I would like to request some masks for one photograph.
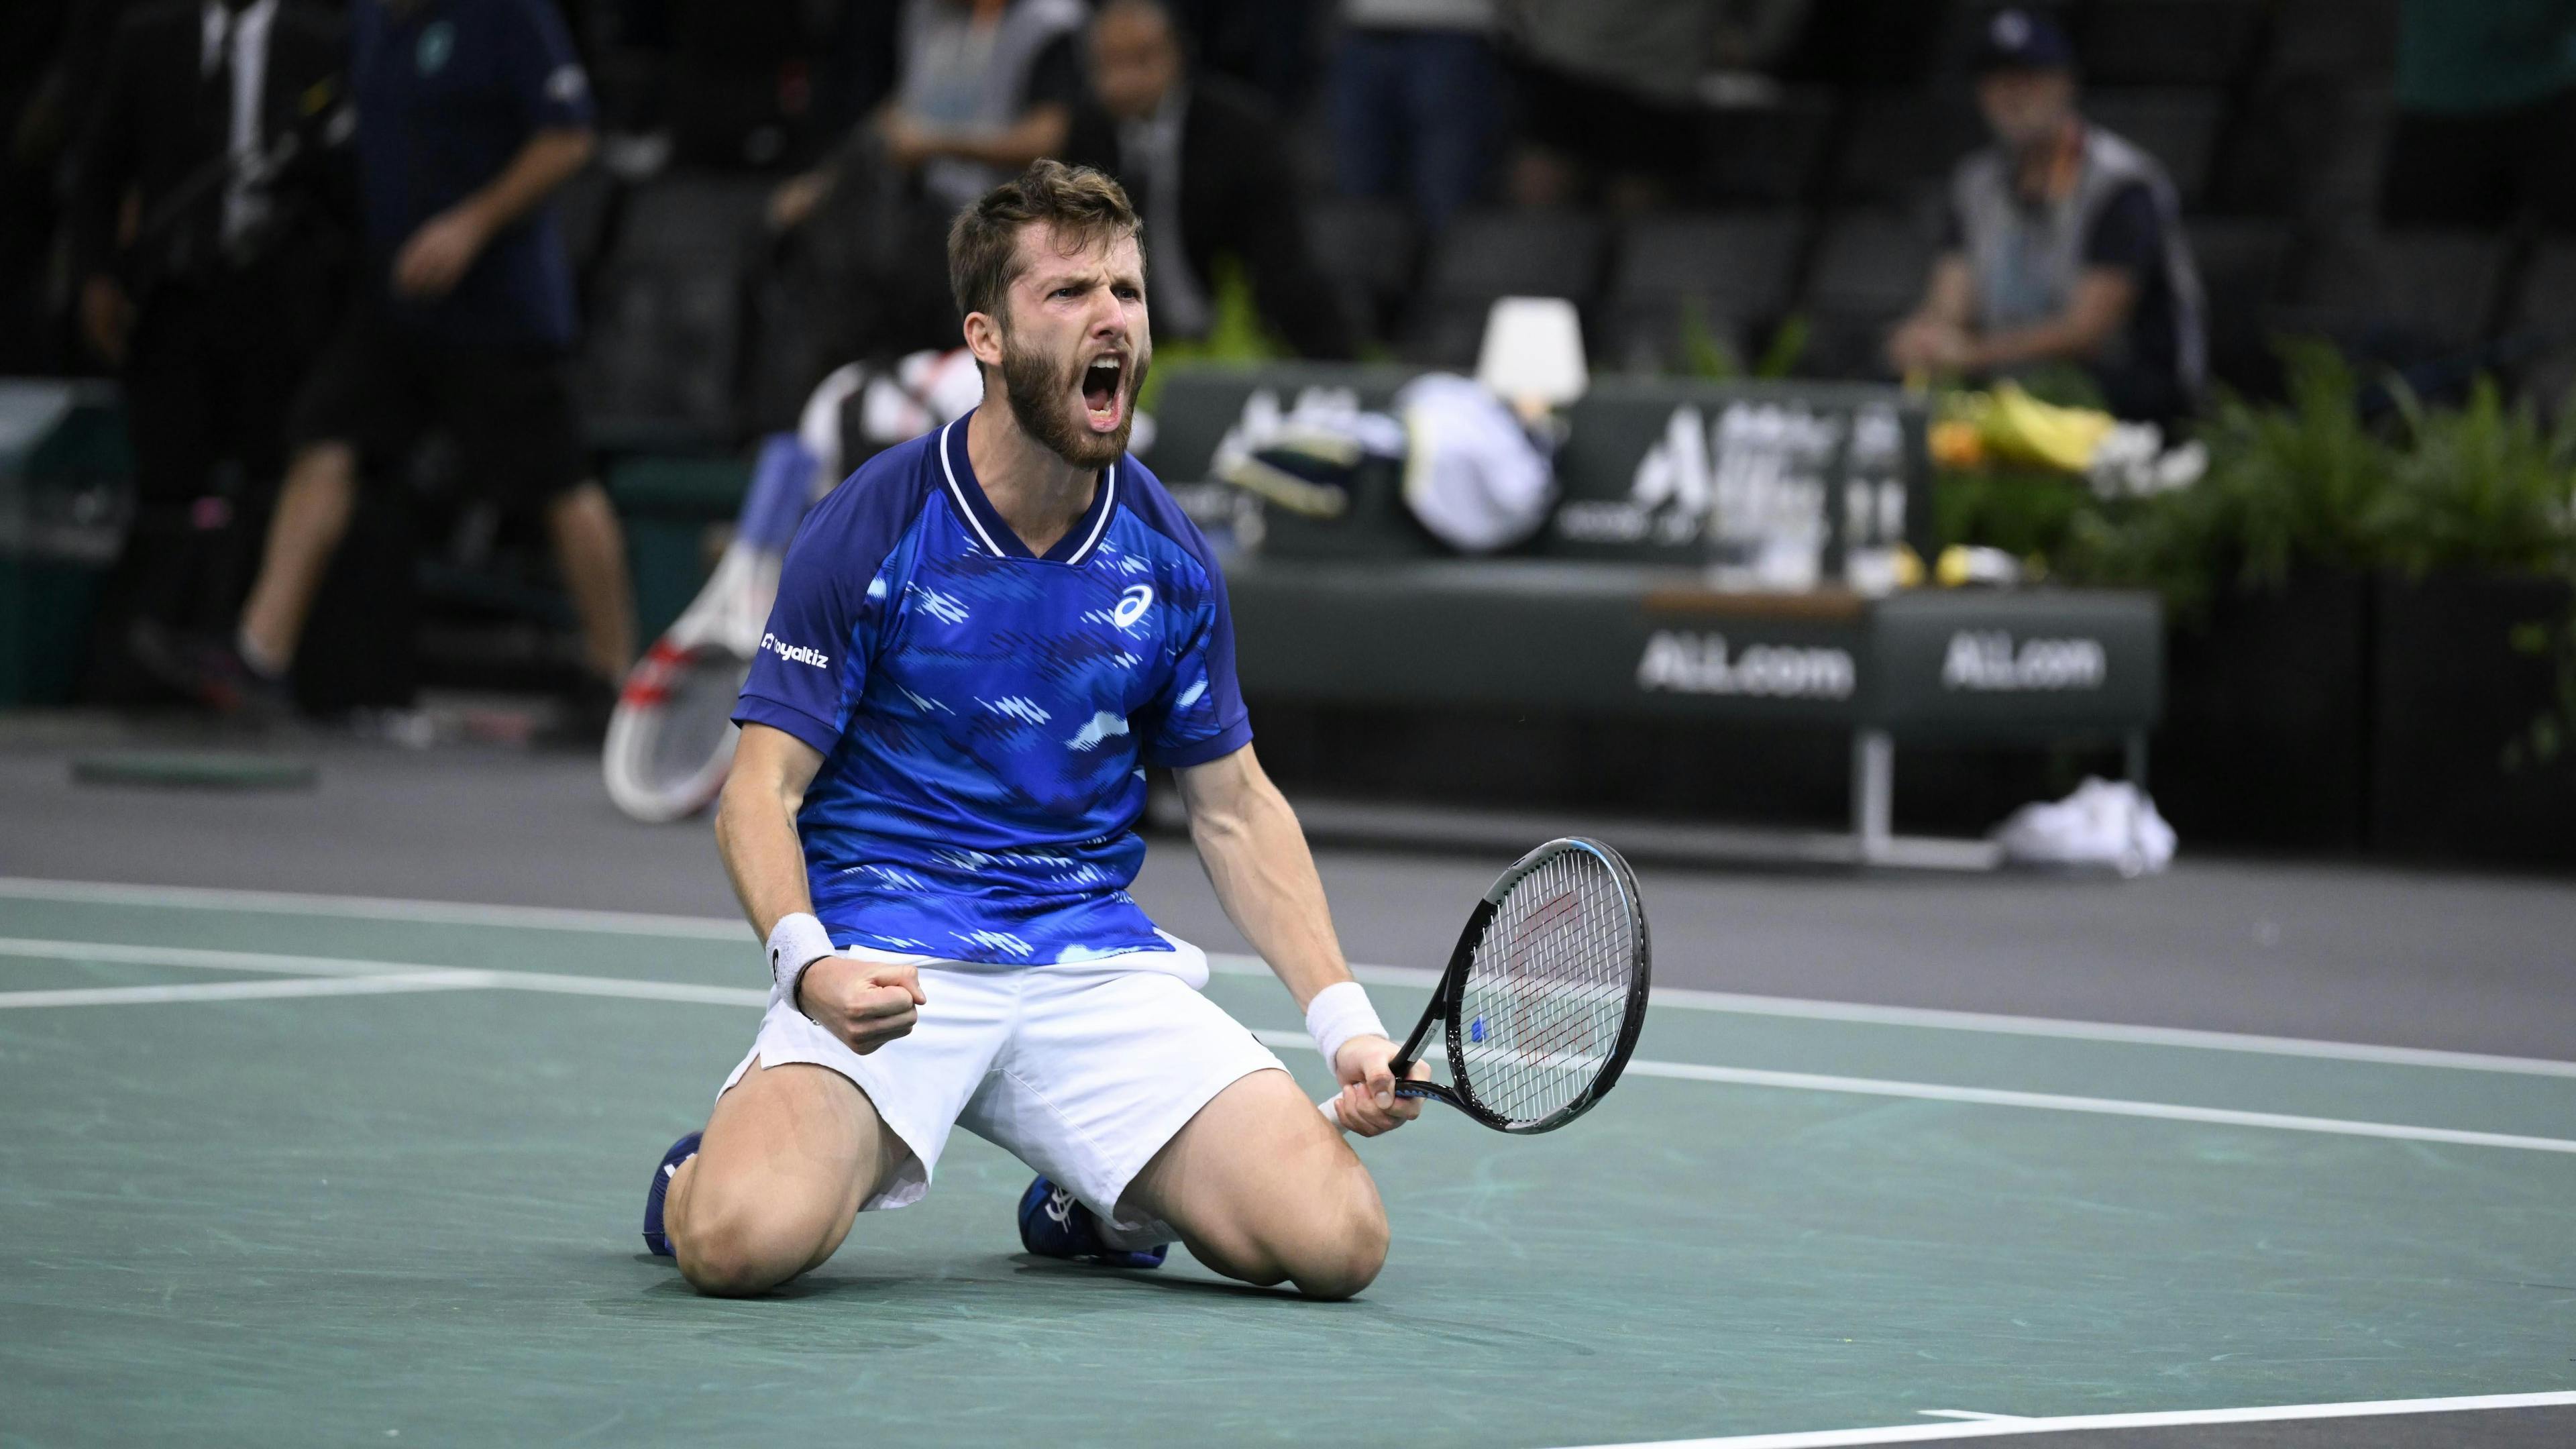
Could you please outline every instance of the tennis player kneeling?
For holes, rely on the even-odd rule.
[[[1126,1267],[1157,1266],[1174,1238],[1220,1274],[1338,1299],[1371,1283],[1387,1253],[1388,1225],[1371,1177],[1268,1050],[1203,995],[1205,955],[1156,929],[1125,891],[1141,867],[1145,765],[1175,769],[1196,844],[1226,911],[1296,997],[1340,1082],[1340,1122],[1372,1136],[1419,1114],[1392,1090],[1393,1045],[1345,966],[1302,830],[1251,751],[1222,576],[1205,539],[1125,447],[1151,352],[1140,225],[1121,188],[1102,174],[1043,161],[957,218],[949,265],[966,341],[985,373],[985,404],[941,431],[876,456],[814,509],[789,550],[769,631],[737,707],[741,738],[716,821],[722,857],[754,927],[767,937],[774,987],[755,1045],[721,1092],[707,1127],[676,1143],[651,1181],[644,1236],[705,1293],[755,1294],[819,1265],[840,1246],[861,1210],[903,1207],[924,1196],[954,1126],[992,1140],[1037,1169],[1018,1224],[1030,1252]]]

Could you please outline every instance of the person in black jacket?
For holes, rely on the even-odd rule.
[[[68,223],[82,334],[102,359],[121,367],[131,420],[139,509],[105,617],[126,637],[106,639],[94,685],[115,696],[133,688],[124,657],[174,679],[172,634],[206,626],[236,609],[284,467],[288,413],[310,358],[326,335],[337,289],[329,266],[334,188],[326,156],[347,44],[338,18],[311,0],[181,0],[130,7],[113,31],[74,161]]]
[[[1353,329],[1310,259],[1296,178],[1279,138],[1281,128],[1256,94],[1219,76],[1190,77],[1173,21],[1158,0],[1108,0],[1091,25],[1089,63],[1094,99],[1076,119],[1066,159],[1115,175],[1132,196],[1154,247],[1147,288],[1158,338],[1204,337],[1215,319],[1213,290],[1219,258],[1230,256],[1246,270],[1262,320],[1303,357],[1339,360],[1354,355]]]

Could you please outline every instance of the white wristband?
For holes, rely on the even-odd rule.
[[[813,914],[800,912],[782,917],[773,927],[766,944],[774,983],[791,1006],[796,1006],[798,984],[802,974],[812,962],[834,953],[835,948],[821,923]]]
[[[1329,1069],[1337,1069],[1338,1050],[1352,1038],[1364,1035],[1388,1035],[1361,985],[1355,981],[1341,981],[1325,988],[1311,999],[1305,1012],[1307,1028]]]

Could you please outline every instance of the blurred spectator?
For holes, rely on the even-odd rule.
[[[1261,316],[1302,356],[1346,360],[1355,352],[1351,331],[1309,256],[1296,176],[1279,138],[1280,128],[1257,92],[1222,77],[1189,75],[1173,20],[1158,0],[1107,0],[1090,31],[1090,66],[1097,106],[1086,107],[1076,125],[1066,158],[1117,175],[1144,219],[1153,262],[1148,271],[1149,297],[1157,338],[1204,337],[1214,320],[1213,278],[1219,256],[1230,255],[1247,269]]]
[[[57,363],[47,339],[47,254],[53,227],[54,167],[67,127],[62,115],[66,93],[58,53],[67,18],[67,5],[57,1],[0,6],[0,375],[50,372]]]
[[[1699,161],[1697,88],[1715,50],[1720,0],[1501,0],[1502,29],[1515,60],[1518,121],[1523,147],[1512,171],[1512,198],[1523,205],[1558,206],[1584,199],[1587,178],[1599,180],[1598,198],[1617,210],[1634,211],[1658,204],[1695,171]]]
[[[2083,120],[2070,45],[2053,21],[2027,11],[2006,10],[1991,19],[1978,56],[1978,100],[1997,143],[1962,162],[1952,182],[1946,243],[1920,308],[1889,339],[1888,357],[1902,372],[2006,373],[2048,363],[2076,364],[2090,373],[2114,413],[2136,420],[2172,422],[2194,410],[2205,367],[2200,287],[2181,227],[2175,190],[2159,165],[2137,147]]]
[[[1078,43],[1086,12],[1078,0],[905,0],[894,94],[821,165],[780,185],[771,196],[770,223],[785,235],[770,289],[793,305],[764,335],[752,385],[754,417],[783,424],[806,393],[831,369],[854,358],[884,360],[922,349],[954,347],[959,336],[945,271],[947,224],[959,209],[1038,158],[1061,155],[1084,89]]]
[[[1344,195],[1371,198],[1409,196],[1417,213],[1434,229],[1485,192],[1500,115],[1501,73],[1492,42],[1493,0],[1343,0],[1343,30],[1332,62],[1332,115],[1337,183]]]
[[[360,472],[380,481],[400,472],[423,433],[442,426],[458,445],[462,477],[498,502],[542,506],[562,574],[581,623],[591,677],[587,703],[599,723],[633,650],[622,535],[603,489],[590,479],[565,371],[576,320],[569,263],[548,196],[586,163],[593,146],[589,87],[551,0],[369,0],[354,7],[351,73],[365,245],[354,313],[296,402],[291,469],[235,644],[202,660],[201,687],[217,699],[270,699],[294,657],[317,588],[348,527]]]
[[[69,245],[83,335],[101,359],[122,367],[136,463],[137,514],[105,611],[139,663],[166,677],[177,673],[171,635],[232,617],[248,565],[244,545],[264,523],[283,469],[288,410],[311,357],[325,339],[332,299],[323,223],[306,188],[290,188],[289,161],[319,154],[332,117],[347,121],[338,93],[346,40],[338,18],[310,0],[207,0],[201,5],[138,6],[115,31],[72,171]],[[240,468],[234,489],[219,489],[218,468],[228,460]]]
[[[2576,229],[2576,0],[2406,0],[2402,6],[2396,98],[2398,110],[2385,170],[2382,209],[2386,221],[2403,225],[2497,228],[2531,217],[2554,229]]]
[[[1083,87],[1075,41],[1086,16],[1080,0],[909,0],[899,30],[899,58],[895,96],[846,147],[839,163],[799,176],[779,189],[772,218],[782,229],[799,223],[845,180],[849,171],[879,161],[901,176],[914,178],[940,214],[943,262],[945,219],[1037,159],[1060,154]]]

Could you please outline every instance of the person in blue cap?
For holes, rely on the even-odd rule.
[[[2079,366],[2093,377],[2111,410],[2125,418],[2171,424],[2193,413],[2206,370],[2201,288],[2181,227],[2177,190],[2160,164],[2137,146],[2086,121],[2081,113],[2073,47],[2054,21],[2029,9],[2005,9],[1989,19],[1976,60],[1978,103],[1995,141],[1961,163],[1950,186],[1945,242],[1920,305],[1887,342],[1888,361],[1901,373],[1996,376],[2053,364]]]

